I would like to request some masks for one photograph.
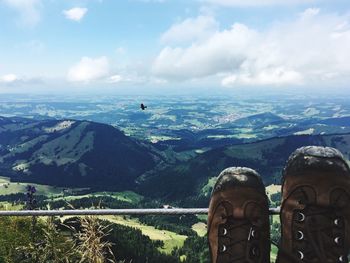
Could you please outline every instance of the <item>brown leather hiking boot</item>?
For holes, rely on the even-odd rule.
[[[270,244],[269,221],[268,200],[266,195],[264,186],[260,177],[254,170],[247,168],[229,168],[222,171],[214,187],[212,194],[209,208],[208,223],[208,236],[212,263],[270,263]]]
[[[281,244],[277,261],[279,263],[299,262],[316,263],[329,263],[348,262],[348,258],[350,239],[350,170],[341,153],[334,148],[324,147],[309,146],[298,149],[294,152],[289,159],[283,175],[281,215],[280,214],[282,231]]]

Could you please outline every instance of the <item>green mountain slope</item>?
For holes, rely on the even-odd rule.
[[[23,119],[0,118],[0,171],[2,175],[10,177],[14,180],[49,184],[53,185],[119,189],[128,189],[133,187],[135,179],[155,166],[155,158],[146,146],[126,136],[112,126],[85,121],[61,120],[36,121]]]
[[[207,196],[215,179],[209,180],[216,176],[225,168],[232,166],[246,166],[257,170],[262,176],[266,185],[273,183],[280,183],[282,170],[290,154],[299,147],[309,145],[314,145],[331,146],[339,149],[349,160],[350,154],[350,134],[343,134],[341,135],[319,135],[315,136],[307,135],[293,136],[274,138],[253,143],[237,145],[215,149],[204,153],[187,162],[180,164],[175,167],[168,168],[150,176],[144,180],[140,187],[141,192],[147,196],[161,197],[170,200],[183,200],[184,198],[200,196]]]
[[[253,127],[267,125],[271,125],[280,123],[285,122],[285,120],[279,116],[270,112],[264,112],[266,113],[262,113],[254,115],[253,115],[243,118],[238,119],[233,122],[234,125],[242,127]]]

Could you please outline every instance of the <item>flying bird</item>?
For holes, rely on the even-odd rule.
[[[143,110],[144,110],[148,107],[146,106],[142,103],[141,102],[140,108]]]

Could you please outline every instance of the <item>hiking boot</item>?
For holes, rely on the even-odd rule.
[[[210,202],[208,218],[208,238],[212,263],[269,263],[270,255],[270,241],[268,199],[266,195],[264,186],[260,177],[254,170],[241,167],[224,169],[219,176],[213,190]]]
[[[348,262],[348,258],[350,239],[350,172],[349,167],[340,152],[334,148],[324,147],[308,146],[296,150],[290,157],[284,170],[282,189],[281,224],[282,233],[281,238],[281,245],[277,261],[279,263],[299,262],[316,263],[329,263]]]

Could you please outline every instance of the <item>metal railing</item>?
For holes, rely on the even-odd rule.
[[[76,216],[99,215],[183,215],[198,214],[196,215],[204,214],[208,214],[208,208],[160,208],[156,209],[97,209],[75,210],[15,210],[11,211],[11,210],[0,211],[0,216]],[[281,208],[277,207],[278,208],[270,208],[269,210],[271,215],[279,214]]]

